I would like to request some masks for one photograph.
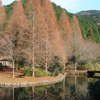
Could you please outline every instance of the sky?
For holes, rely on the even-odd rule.
[[[100,0],[50,0],[53,2],[58,5],[59,5],[64,8],[68,11],[72,13],[75,13],[80,11],[91,10],[100,10]],[[6,5],[11,3],[15,0],[1,0],[3,1],[3,5]]]

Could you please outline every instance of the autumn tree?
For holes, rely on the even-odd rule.
[[[2,31],[2,33],[5,29],[6,17],[6,15],[4,7],[2,5],[2,0],[0,0],[0,31]]]
[[[10,36],[10,37],[12,40],[15,46],[14,48],[15,56],[15,58],[14,56],[17,65],[21,67],[22,66],[29,66],[30,64],[30,58],[29,60],[31,53],[30,55],[31,49],[30,51],[30,47],[29,43],[30,45],[29,36],[29,32],[26,25],[26,18],[25,16],[23,7],[21,1],[15,1],[13,5],[13,7],[12,14],[11,14],[8,26],[7,32]]]
[[[6,58],[10,59],[11,63],[12,61],[13,74],[13,79],[15,77],[14,74],[15,65],[14,54],[14,45],[12,41],[9,36],[10,35],[5,34],[1,34],[0,37],[0,54],[2,57],[6,57]]]
[[[82,37],[81,28],[80,30],[80,25],[79,24],[76,16],[73,16],[72,23],[71,23],[73,31],[72,40],[69,44],[68,48],[67,46],[67,51],[69,58],[69,59],[73,60],[73,61],[75,65],[75,71],[77,68],[77,63],[80,62],[90,62],[94,60],[96,59],[94,58],[97,58],[96,50],[98,50],[97,47],[100,47],[95,45],[97,44],[93,43],[92,43],[88,41],[83,39]]]
[[[73,16],[72,23],[71,23],[73,31],[72,40],[70,43],[70,45],[68,49],[69,53],[68,51],[69,55],[69,58],[71,58],[71,61],[72,59],[75,65],[75,72],[77,69],[77,62],[80,61],[85,60],[87,56],[86,57],[87,53],[85,49],[87,48],[83,47],[83,45],[84,41],[82,37],[82,35],[78,21],[76,16]]]
[[[63,40],[65,49],[66,50],[66,54],[68,57],[70,53],[71,55],[71,51],[69,50],[70,46],[70,44],[72,41],[73,33],[72,28],[70,23],[69,18],[65,10],[62,9],[62,10],[58,23],[61,36],[62,40]]]
[[[29,37],[28,35],[30,42],[29,46],[30,44],[30,51],[31,49],[30,54],[30,58],[29,56],[32,66],[31,64],[33,72],[32,76],[34,77],[35,75],[34,76],[35,72],[34,74],[35,70],[35,39],[36,35],[35,32],[36,22],[37,18],[36,20],[37,16],[37,12],[36,9],[35,9],[33,4],[33,0],[29,0],[28,2],[27,0],[27,5],[25,10],[27,10],[25,12],[27,20],[27,26],[29,34]]]
[[[58,27],[57,22],[54,11],[53,6],[50,2],[49,0],[44,0],[42,3],[42,8],[45,15],[44,18],[47,25],[48,40],[48,47],[49,49],[48,50],[49,62],[52,62],[52,58],[53,60],[54,56],[58,56],[60,58],[60,62],[64,64],[65,64],[66,60],[66,55],[64,45],[62,40],[61,37]]]

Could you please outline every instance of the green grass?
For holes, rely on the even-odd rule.
[[[26,67],[24,70],[24,75],[27,76],[32,76],[32,70],[30,68]]]

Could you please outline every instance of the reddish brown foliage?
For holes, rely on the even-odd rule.
[[[54,56],[58,56],[65,64],[66,57],[68,53],[70,56],[74,49],[74,47],[79,54],[80,51],[84,52],[94,52],[98,50],[99,48],[99,46],[83,39],[82,36],[81,30],[76,16],[73,16],[72,22],[70,23],[68,16],[64,10],[63,10],[58,23],[57,22],[54,11],[53,7],[49,0],[43,0],[41,3],[41,0],[27,0],[27,4],[26,8],[23,9],[21,1],[17,1],[14,3],[12,12],[7,24],[8,26],[6,31],[11,35],[11,41],[13,41],[15,46],[14,47],[14,54],[20,58],[23,56],[23,58],[28,59],[32,64],[32,60],[33,54],[34,52],[35,66],[41,66],[43,67],[45,63],[49,63],[53,58]],[[4,23],[6,19],[6,16],[5,11],[3,7],[0,7],[0,25]],[[91,48],[87,51],[86,50],[88,49],[86,48]],[[34,47],[34,51],[33,49]],[[84,47],[84,51],[83,49]],[[70,55],[69,53],[70,51]]]
[[[59,25],[60,31],[62,35],[62,38],[65,40],[71,39],[72,37],[72,32],[73,34],[72,30],[68,16],[65,11],[66,10],[63,10],[59,20]]]
[[[65,11],[66,10],[63,10],[59,20],[59,27],[61,35],[62,40],[64,41],[64,45],[66,49],[66,55],[68,52],[69,44],[71,43],[73,35],[73,33],[70,23],[68,16]]]
[[[0,7],[2,7],[2,0],[0,0]]]
[[[0,25],[4,24],[6,20],[6,15],[4,7],[0,6]]]
[[[25,17],[24,12],[21,1],[16,1],[14,4],[13,8],[12,19],[11,18],[13,25],[20,27],[23,27],[25,24]]]
[[[43,67],[45,65],[47,54],[46,55],[47,47],[46,49],[47,43],[46,45],[47,40],[46,42],[47,34],[47,26],[44,19],[44,14],[42,10],[41,5],[39,0],[33,0],[33,2],[36,14],[35,25],[33,25],[34,29],[34,33],[33,33],[35,36],[33,42],[34,40],[34,50],[35,64],[36,66],[40,66],[39,65]],[[34,12],[33,14],[35,14]]]
[[[72,21],[72,25],[73,33],[77,35],[78,39],[82,40],[82,38],[83,40],[82,35],[79,23],[77,18],[74,14]]]
[[[51,51],[49,52],[53,52],[53,55],[51,56],[56,56],[60,57],[64,62],[66,58],[66,55],[64,45],[61,38],[57,23],[55,16],[55,15],[52,4],[51,4],[49,0],[44,0],[43,5],[42,3],[42,8],[45,15],[44,18],[46,22],[48,29],[48,39],[50,46],[49,45]]]

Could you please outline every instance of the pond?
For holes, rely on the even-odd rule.
[[[62,81],[64,82],[57,83],[52,85],[46,86],[27,87],[21,88],[16,88],[14,87],[10,88],[0,87],[0,100],[100,100],[100,79],[96,78],[88,78],[84,76],[67,76],[65,80]]]

